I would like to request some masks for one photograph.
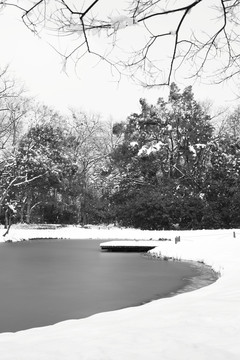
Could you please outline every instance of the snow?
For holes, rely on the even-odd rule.
[[[197,155],[196,151],[194,147],[195,146],[190,145],[189,148],[190,152],[192,152],[195,158]]]
[[[163,146],[167,145],[165,144],[160,141],[154,144],[151,144],[148,148],[145,144],[138,152],[138,156],[145,155],[151,155],[149,154],[154,153],[160,150],[162,146]]]
[[[0,360],[121,360],[125,359],[134,360],[191,360],[238,360],[240,356],[240,283],[239,279],[240,269],[240,230],[162,231],[143,231],[131,229],[117,229],[113,227],[84,229],[76,227],[67,227],[55,230],[11,229],[8,240],[28,239],[34,237],[44,237],[82,239],[87,238],[109,240],[109,239],[154,240],[171,237],[172,241],[159,242],[159,247],[152,250],[156,257],[160,254],[173,257],[178,259],[203,261],[221,273],[221,277],[214,283],[209,286],[190,292],[154,301],[145,305],[109,312],[94,315],[85,319],[65,321],[51,326],[32,329],[15,333],[0,333]],[[181,241],[175,245],[175,236],[180,236]]]
[[[115,241],[111,241],[100,243],[100,247],[104,246],[113,247],[111,248],[118,247],[123,247],[127,245],[127,247],[131,248],[132,247],[145,247],[143,246],[152,247],[158,247],[159,245],[159,240],[130,240],[126,241],[116,240]]]

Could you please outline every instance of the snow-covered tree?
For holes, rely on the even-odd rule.
[[[149,203],[143,203],[143,192],[146,196],[145,201],[152,199],[153,212],[156,212],[157,202],[159,207],[164,206],[165,216],[170,209],[166,210],[173,201],[175,205],[175,213],[172,206],[168,221],[168,225],[177,221],[176,213],[182,206],[182,200],[188,201],[186,197],[190,196],[189,203],[194,201],[201,203],[203,199],[203,189],[210,158],[213,130],[210,117],[195,99],[191,87],[187,87],[181,92],[173,82],[170,88],[170,93],[167,101],[160,98],[156,105],[149,105],[144,99],[140,99],[141,113],[129,115],[125,125],[116,125],[115,130],[122,133],[122,142],[112,153],[112,161],[119,174],[118,183],[113,196],[115,204],[128,204],[129,209],[136,209],[137,204],[144,208],[150,212]],[[159,224],[164,227],[163,223],[158,219]],[[162,200],[155,201],[154,197]],[[130,222],[131,217],[127,217]]]
[[[49,202],[54,206],[56,203],[61,202],[61,193],[68,185],[69,179],[76,170],[73,164],[67,145],[67,139],[62,128],[49,124],[40,124],[30,128],[26,135],[22,137],[15,154],[15,165],[12,170],[16,179],[12,185],[11,190],[20,209],[21,219],[29,222],[32,212],[37,206],[44,208]]]
[[[139,174],[139,178],[146,180],[150,177],[153,183],[159,183],[165,179],[177,178],[193,180],[200,175],[201,168],[207,159],[203,154],[206,155],[208,144],[211,138],[213,131],[209,116],[194,98],[191,87],[187,87],[182,93],[173,82],[171,86],[169,98],[167,102],[160,98],[155,106],[149,104],[143,99],[140,100],[141,108],[141,113],[130,115],[123,130],[124,135],[124,139],[122,143],[115,151],[112,155],[119,167],[126,171],[134,167]]]

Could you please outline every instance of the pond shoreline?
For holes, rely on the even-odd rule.
[[[49,239],[40,238],[28,241],[22,241],[0,244],[0,282],[2,291],[0,307],[1,332],[16,332],[27,329],[51,325],[70,319],[81,319],[104,312],[139,306],[153,301],[172,296],[184,290],[189,283],[200,276],[199,269],[187,262],[177,262],[157,261],[138,252],[126,254],[126,251],[117,253],[101,251],[99,245],[101,241]],[[39,303],[37,307],[33,304]],[[44,303],[45,307],[40,306]]]
[[[103,357],[112,360],[127,359],[150,360],[165,359],[174,360],[179,357],[205,360],[216,359],[239,360],[240,352],[239,338],[240,324],[239,306],[240,296],[239,278],[240,266],[239,260],[240,246],[240,229],[203,230],[195,231],[142,231],[134,229],[114,229],[104,230],[91,229],[87,230],[74,227],[52,231],[44,230],[40,232],[15,229],[9,231],[17,240],[32,237],[70,238],[110,239],[152,239],[157,240],[162,236],[173,240],[177,236],[181,236],[181,242],[174,246],[173,241],[160,244],[154,251],[159,255],[169,258],[184,259],[201,263],[205,263],[222,276],[210,286],[206,286],[197,291],[192,291],[158,301],[152,301],[146,305],[98,314],[81,320],[63,321],[52,326],[13,333],[0,334],[1,360],[13,360],[17,358],[27,360],[49,360],[57,357],[60,360],[79,358],[93,360],[98,360]]]
[[[125,248],[124,252],[127,252],[128,246],[133,243],[145,244],[147,245],[151,244],[155,244],[155,248],[147,252],[141,252],[142,256],[146,257],[150,260],[159,261],[176,261],[183,262],[198,270],[199,274],[196,276],[190,277],[185,279],[186,281],[185,285],[179,289],[172,291],[165,295],[158,296],[147,301],[139,302],[132,306],[140,306],[150,302],[179,295],[184,293],[191,292],[210,285],[217,281],[220,277],[220,273],[216,271],[210,266],[200,261],[186,260],[178,258],[168,257],[155,252],[155,249],[159,248],[165,241],[160,240],[156,241],[151,240],[138,240],[116,239],[111,242],[125,244]],[[35,238],[30,237],[25,239],[23,238],[19,239],[13,236],[13,240],[10,239],[11,233],[9,237],[6,242],[11,242],[42,241],[50,241],[48,240],[57,241],[67,240],[82,241],[92,241],[100,239],[86,238],[81,238],[77,239],[57,237],[33,237]],[[101,246],[105,240],[101,239],[102,243],[100,245],[99,251],[102,251]],[[43,234],[46,230],[41,229],[41,231]],[[132,252],[131,246],[129,248]]]
[[[175,296],[187,292],[191,292],[212,284],[218,280],[221,276],[221,272],[216,270],[211,266],[206,264],[202,261],[177,258],[170,256],[162,256],[159,250],[163,244],[169,243],[173,244],[175,240],[175,235],[182,232],[170,231],[156,231],[118,228],[105,226],[91,226],[87,227],[75,226],[60,226],[62,225],[55,226],[46,224],[48,225],[38,225],[26,226],[16,225],[12,227],[11,232],[8,236],[0,238],[0,242],[10,242],[46,240],[54,240],[58,241],[63,240],[73,240],[78,241],[85,240],[92,241],[101,239],[102,242],[108,241],[126,243],[126,247],[129,242],[137,242],[149,244],[154,243],[154,248],[148,251],[145,255],[151,259],[155,259],[169,261],[178,261],[185,262],[200,269],[201,267],[200,275],[187,280],[189,283],[182,288],[166,296],[151,300],[151,301],[158,300],[162,298]],[[98,232],[110,235],[110,237],[96,236],[96,238],[90,237],[76,237],[76,231],[79,231],[82,235],[92,231],[92,230],[97,234]],[[74,235],[70,234],[70,237],[59,236],[62,231],[70,230],[74,229]],[[146,234],[147,237],[149,232],[152,236],[151,238],[135,238],[136,233]],[[121,237],[124,233],[133,231],[134,237],[131,236],[127,237],[125,236]],[[117,230],[120,237],[111,237],[111,232]],[[154,239],[154,234],[165,234]],[[37,236],[32,237],[31,233],[36,232]],[[20,231],[24,236],[18,236]],[[203,233],[206,230],[202,230]],[[50,236],[49,232],[52,233]]]

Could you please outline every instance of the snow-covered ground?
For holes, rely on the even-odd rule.
[[[88,238],[108,240],[113,239],[136,239],[157,240],[161,238],[170,238],[174,241],[159,242],[159,246],[151,252],[181,259],[202,261],[211,266],[217,271],[221,273],[221,277],[214,283],[209,286],[173,297],[158,300],[141,306],[110,312],[98,314],[85,319],[65,321],[51,326],[13,333],[6,333],[0,334],[0,360],[132,360],[240,360],[240,230],[167,231],[144,231],[128,229],[102,228],[83,229],[76,227],[67,227],[62,229],[50,230],[11,229],[8,240],[13,240],[46,237],[80,239]],[[175,236],[180,236],[181,241],[175,245]]]

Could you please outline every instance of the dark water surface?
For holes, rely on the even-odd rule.
[[[101,312],[113,310],[136,305],[155,299],[167,296],[172,292],[176,292],[189,283],[189,278],[199,276],[199,269],[186,263],[151,260],[138,253],[115,253],[101,252],[99,246],[102,241],[88,240],[75,241],[71,240],[35,240],[26,242],[0,244],[0,332],[13,332],[30,328],[49,325],[64,320],[81,318]]]

